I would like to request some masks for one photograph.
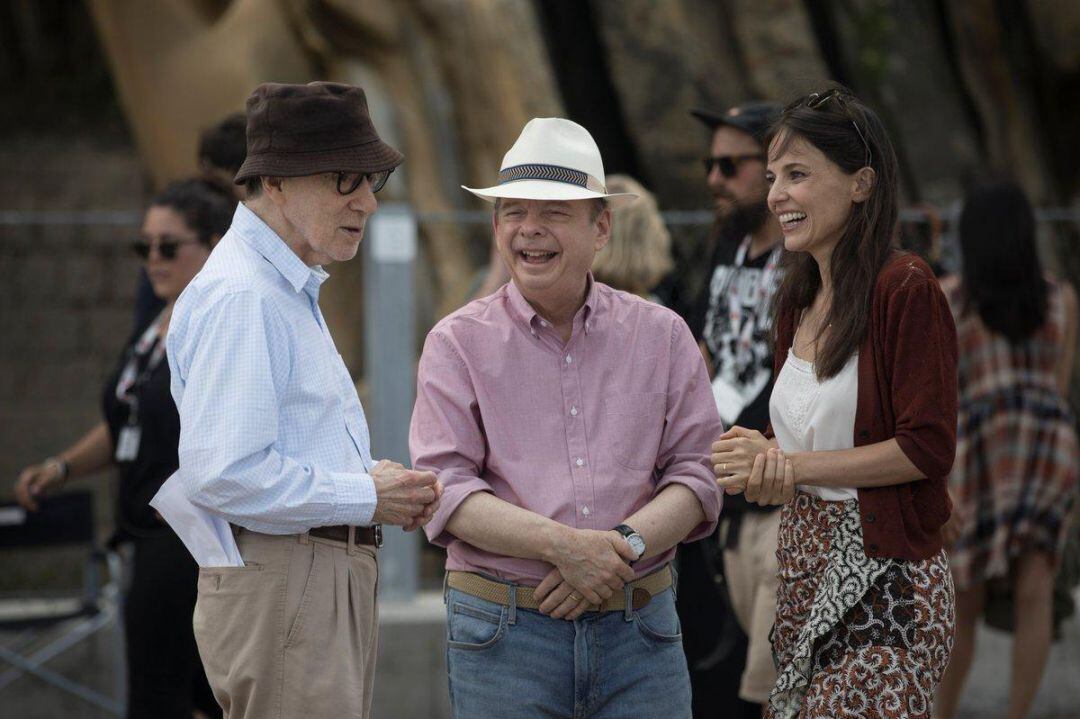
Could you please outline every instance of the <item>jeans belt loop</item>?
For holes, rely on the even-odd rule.
[[[346,550],[348,555],[354,555],[357,553],[356,548],[356,527],[349,524],[347,532]]]
[[[629,622],[633,620],[633,592],[632,583],[628,582],[623,586],[624,598],[624,621]]]
[[[512,626],[516,624],[517,594],[517,585],[512,583],[509,587],[508,616],[508,624]]]

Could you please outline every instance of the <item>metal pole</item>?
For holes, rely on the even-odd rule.
[[[394,460],[409,467],[408,432],[415,392],[415,332],[414,269],[417,247],[417,221],[409,206],[402,204],[381,205],[369,222],[364,245],[365,345],[366,367],[370,390],[369,407],[365,408],[370,426],[374,459]],[[410,600],[417,592],[419,569],[419,538],[417,533],[405,533],[397,528],[385,528],[385,543],[380,553],[380,582],[384,599]]]

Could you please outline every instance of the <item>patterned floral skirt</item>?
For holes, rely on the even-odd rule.
[[[891,718],[932,716],[934,693],[950,656],[954,628],[953,585],[945,552],[923,562],[870,558],[865,555],[857,499],[835,503],[801,492],[782,509],[777,555],[780,569],[777,613],[772,639],[779,677],[770,697],[767,717],[809,719],[842,717]]]

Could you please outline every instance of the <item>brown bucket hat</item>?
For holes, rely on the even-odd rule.
[[[394,169],[404,160],[403,155],[380,139],[371,121],[364,90],[344,83],[313,82],[305,85],[266,83],[256,88],[247,101],[247,157],[233,180],[239,185],[250,177],[265,176],[294,177],[330,172],[374,173]]]

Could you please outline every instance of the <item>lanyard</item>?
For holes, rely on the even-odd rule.
[[[116,395],[118,400],[128,405],[130,409],[128,422],[129,426],[138,424],[138,400],[135,392],[146,382],[165,356],[165,343],[160,328],[164,314],[162,312],[147,329],[133,347],[117,382]],[[143,370],[139,372],[139,358],[149,356]]]
[[[730,324],[733,336],[738,337],[744,351],[750,348],[752,327],[742,327],[742,304],[740,294],[740,284],[734,276],[728,288],[728,307]],[[783,244],[779,243],[771,252],[752,294],[758,315],[768,311],[766,305],[770,288],[777,268]],[[734,259],[734,266],[738,268],[743,267],[752,239],[748,234],[739,246]]]

